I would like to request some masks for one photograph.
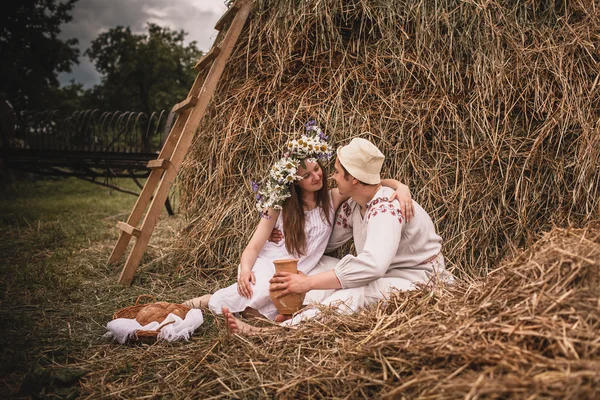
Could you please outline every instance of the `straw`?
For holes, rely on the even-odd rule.
[[[600,32],[600,8],[591,1],[375,1],[290,1],[258,0],[219,85],[208,114],[202,122],[194,145],[183,165],[180,180],[188,222],[177,243],[189,265],[201,274],[231,274],[238,263],[239,257],[259,219],[249,181],[264,178],[270,165],[281,156],[284,143],[302,132],[305,121],[315,118],[336,147],[359,135],[373,141],[386,155],[383,174],[409,184],[415,200],[428,211],[445,242],[443,250],[450,267],[460,276],[485,275],[503,259],[535,241],[539,234],[555,226],[580,225],[598,215],[600,167],[600,74],[597,43]]]

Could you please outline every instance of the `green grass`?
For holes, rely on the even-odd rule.
[[[136,286],[125,288],[117,284],[121,265],[108,266],[106,262],[118,237],[115,225],[118,220],[126,220],[137,198],[129,195],[73,178],[65,179],[44,179],[20,181],[0,187],[0,318],[0,349],[3,355],[0,362],[0,398],[8,395],[69,397],[77,390],[61,378],[64,368],[56,372],[52,367],[60,364],[64,365],[90,346],[107,343],[102,337],[104,327],[116,309],[129,305],[141,293],[159,294],[161,289]],[[146,269],[147,273],[173,272],[172,266],[158,262]],[[160,247],[152,242],[142,263],[154,260]],[[116,181],[117,186],[140,192],[134,183],[126,178]],[[159,227],[173,222],[163,210]],[[146,275],[141,273],[140,281],[148,282]],[[78,372],[70,371],[66,376],[78,376]]]
[[[0,201],[0,234],[7,239],[0,242],[3,293],[2,302],[14,303],[19,300],[38,303],[51,302],[70,294],[73,286],[80,283],[78,277],[81,271],[73,265],[73,256],[82,248],[116,237],[116,233],[111,229],[118,218],[125,218],[136,200],[134,196],[121,193],[72,178],[57,180],[44,180],[15,183],[3,189]],[[120,185],[126,185],[130,182],[124,181]]]

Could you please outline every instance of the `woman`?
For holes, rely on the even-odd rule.
[[[212,295],[208,294],[185,302],[189,307],[208,307],[214,314],[221,314],[223,306],[233,313],[254,310],[272,321],[279,315],[269,295],[269,281],[275,272],[273,260],[289,258],[298,258],[298,270],[308,276],[322,257],[332,230],[335,212],[341,204],[349,198],[340,194],[337,188],[328,189],[327,178],[323,170],[320,160],[329,157],[332,152],[320,129],[311,121],[307,126],[308,135],[287,143],[288,152],[272,166],[265,188],[261,191],[253,182],[253,188],[257,193],[257,205],[262,217],[251,239],[241,256],[237,283],[216,292]],[[412,204],[410,194],[407,187],[394,180],[383,180],[382,184],[396,189],[396,196],[406,204]],[[276,243],[267,240],[274,229],[281,231],[286,238]]]

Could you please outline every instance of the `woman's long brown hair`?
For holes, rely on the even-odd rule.
[[[302,189],[295,183],[290,186],[291,196],[283,203],[282,210],[283,228],[285,236],[285,246],[288,252],[298,257],[305,255],[306,251],[305,216],[303,208],[302,193]],[[321,208],[324,212],[320,215],[325,218],[327,224],[330,224],[331,202],[328,191],[327,176],[320,162],[318,163],[322,171],[322,188],[316,193],[316,206]]]

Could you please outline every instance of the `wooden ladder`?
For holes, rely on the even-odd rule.
[[[252,6],[252,0],[238,0],[224,14],[214,27],[221,32],[227,23],[232,21],[222,41],[214,44],[210,51],[198,61],[195,67],[199,72],[186,99],[174,107],[178,117],[169,134],[157,159],[150,161],[147,165],[151,172],[137,201],[127,221],[117,223],[117,227],[122,231],[109,259],[109,264],[120,261],[133,235],[136,239],[119,279],[121,285],[130,285],[158,220],[163,205],[182,162],[191,145],[195,133],[206,112],[207,107],[223,71],[247,19]],[[140,227],[138,225],[147,207],[148,209]]]

